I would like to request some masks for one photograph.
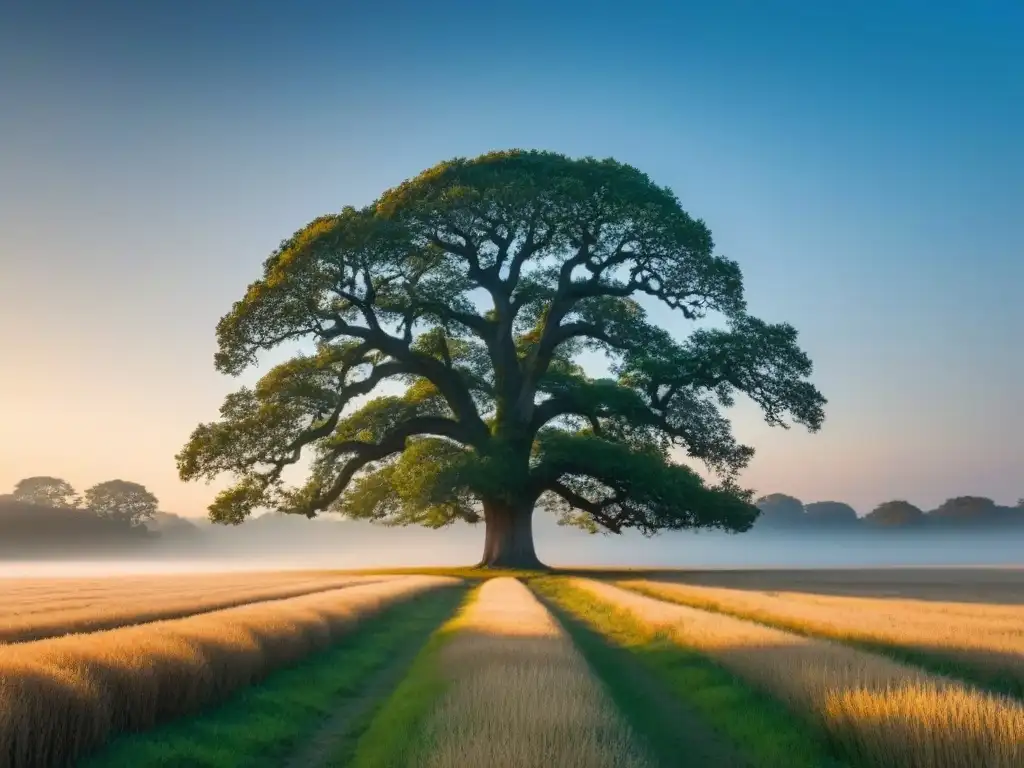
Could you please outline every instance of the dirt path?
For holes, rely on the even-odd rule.
[[[579,620],[542,595],[537,595],[560,621],[639,737],[645,741],[652,755],[661,766],[704,768],[751,768],[752,764],[722,735],[714,731],[700,715],[664,687],[653,672],[629,652],[610,643]]]

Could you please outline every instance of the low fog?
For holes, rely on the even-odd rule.
[[[463,524],[443,529],[390,528],[368,523],[328,518],[314,520],[276,515],[253,520],[240,526],[215,526],[203,521],[174,519],[157,537],[114,552],[51,549],[31,556],[7,552],[0,562],[0,576],[77,576],[125,573],[245,570],[293,568],[354,568],[470,565],[480,558],[484,529]],[[636,533],[596,535],[558,525],[552,517],[539,512],[535,520],[535,535],[540,559],[553,566],[684,568],[784,568],[928,566],[1005,566],[1019,563],[1024,543],[1023,530],[909,531],[824,530],[820,531],[754,530],[740,535],[717,532],[668,532],[648,539]]]

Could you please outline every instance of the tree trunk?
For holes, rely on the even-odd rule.
[[[514,505],[485,499],[483,504],[485,520],[485,541],[483,557],[477,567],[488,568],[544,569],[547,568],[537,558],[534,547],[532,528],[533,505]]]

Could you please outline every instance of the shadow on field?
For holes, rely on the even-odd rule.
[[[714,731],[704,719],[669,690],[648,667],[632,653],[607,640],[553,601],[542,596],[541,600],[555,615],[606,689],[637,735],[641,737],[659,765],[688,766],[719,766],[723,768],[746,768],[752,765],[729,741]],[[677,661],[678,653],[672,648],[652,649],[644,651],[653,665],[670,665]]]
[[[805,727],[826,737],[831,752],[858,765],[1000,766],[1024,765],[1024,706],[1009,697],[993,696],[877,654],[860,652],[849,644],[806,637],[757,622],[661,600],[593,581],[563,588],[559,601],[567,601],[569,610],[579,612],[611,638],[621,634],[642,657],[657,662],[667,676],[672,676],[672,657],[660,657],[659,647],[675,645],[682,660],[687,650],[698,653],[753,691],[769,694],[782,707],[803,720]],[[752,698],[742,709],[732,708],[746,723],[756,719],[758,706]],[[686,697],[702,684],[692,673],[689,687],[675,687]]]

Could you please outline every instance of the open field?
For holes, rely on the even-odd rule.
[[[649,580],[619,581],[621,586],[658,598],[697,608],[720,612],[794,632],[852,643],[891,653],[899,658],[923,663],[939,671],[1024,698],[1024,605],[1002,605],[875,598],[839,597],[793,592],[771,592],[703,587]]]
[[[70,635],[0,645],[0,768],[154,766],[287,768],[488,765],[761,768],[1024,768],[1024,701],[972,686],[988,673],[1017,685],[1024,658],[1024,604],[1011,597],[1014,572],[985,573],[978,569],[894,569],[877,572],[855,571],[845,586],[837,571],[741,572],[564,571],[549,573],[441,568],[384,572],[298,572],[135,577],[131,579],[15,579],[1,582],[0,607],[9,621],[76,616]],[[940,601],[940,592],[957,573],[965,582],[948,593],[969,599]],[[113,629],[99,630],[94,621],[116,621]]]
[[[145,729],[225,699],[229,694],[326,647],[389,604],[453,582],[442,577],[410,577],[232,608],[192,617],[19,644],[5,648],[0,661],[0,753],[13,765],[39,766],[62,765],[96,748],[117,733]]]
[[[164,619],[170,619],[257,602],[295,597],[388,578],[384,576],[363,576],[296,572],[277,573],[231,574],[212,576],[146,576],[127,579],[108,578],[83,580],[61,579],[0,580],[0,643],[21,642],[67,634],[96,631]]]
[[[1024,707],[1016,701],[987,694],[909,666],[839,644],[809,638],[740,619],[657,600],[593,580],[573,579],[570,586],[632,613],[637,619],[667,634],[672,640],[705,654],[740,677],[790,705],[819,727],[843,756],[860,764],[922,766],[1018,766],[1024,764]]]
[[[82,765],[86,768],[174,765],[196,768],[278,768],[282,767],[307,768],[325,764],[330,755],[349,752],[375,709],[407,673],[415,656],[433,631],[449,618],[465,594],[465,589],[437,589],[422,593],[415,600],[391,606],[379,616],[368,618],[322,653],[312,655],[308,660],[272,674],[264,683],[243,689],[223,706],[140,733],[125,735]]]
[[[658,759],[658,765],[733,768],[822,768],[834,764],[815,733],[777,701],[763,695],[706,656],[667,640],[656,628],[620,608],[573,587],[566,578],[540,578],[531,585],[558,614],[593,669],[597,671],[619,707]]]
[[[996,605],[1024,605],[1024,567],[921,567],[798,569],[749,569],[617,568],[573,567],[556,569],[557,575],[614,580],[654,580],[704,586],[767,591],[784,591],[823,595],[898,598],[944,602],[960,602]],[[386,569],[358,569],[351,573],[363,575],[402,574],[423,574],[446,575],[475,580],[507,575],[522,579],[532,578],[537,573],[530,571],[512,571],[498,572],[467,567],[419,567]]]
[[[403,750],[388,749],[394,742],[377,743],[372,732],[356,758],[356,765],[391,766],[421,765],[436,768],[495,765],[544,768],[548,766],[645,768],[652,765],[566,633],[524,585],[513,579],[502,578],[486,582],[460,616],[445,628],[447,637],[420,666],[419,677],[436,681],[432,706],[418,728],[419,738]],[[407,697],[399,690],[394,701],[404,704]]]

